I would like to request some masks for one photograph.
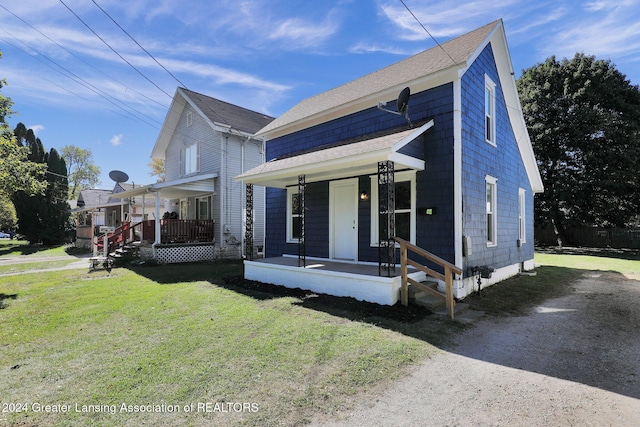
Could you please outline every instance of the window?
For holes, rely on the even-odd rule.
[[[195,173],[199,171],[199,161],[200,157],[199,152],[199,142],[186,147],[182,151],[182,171],[183,175],[189,175]]]
[[[78,212],[77,219],[78,217],[78,226],[91,226],[91,219],[92,213],[89,211],[80,211],[82,212]]]
[[[518,220],[519,232],[518,237],[521,244],[526,242],[526,232],[525,211],[525,201],[526,203],[525,194],[526,194],[524,189],[519,189],[518,202]]]
[[[181,201],[180,199],[180,211],[179,215],[180,219],[188,219],[188,202],[186,199],[182,199]]]
[[[411,240],[411,181],[404,181],[400,182],[395,182],[395,228],[396,236],[408,241]]]
[[[496,211],[497,203],[497,180],[492,177],[488,176],[485,178],[486,182],[486,234],[487,246],[497,246],[497,215]]]
[[[299,195],[297,187],[291,187],[287,189],[287,219],[288,217],[287,226],[287,242],[297,242],[300,237],[301,213],[299,199]]]
[[[188,127],[192,126],[193,120],[193,113],[190,111],[188,111],[186,117],[186,126]]]
[[[211,219],[211,200],[210,195],[205,197],[196,198],[196,219],[200,219],[205,220]]]
[[[395,193],[395,235],[410,242],[415,243],[416,203],[415,190],[415,171],[396,173],[394,177]],[[379,243],[379,237],[382,233],[383,222],[380,217],[378,200],[378,177],[375,175],[371,177],[372,198],[371,213],[371,245],[376,247]]]
[[[495,131],[496,127],[495,122],[495,91],[496,85],[489,77],[485,75],[485,104],[484,108],[485,112],[485,141],[490,144],[496,145],[496,138]]]

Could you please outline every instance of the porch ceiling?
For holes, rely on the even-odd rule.
[[[171,181],[156,183],[121,192],[116,195],[120,198],[127,198],[139,196],[151,193],[157,194],[164,199],[173,199],[184,198],[201,194],[211,193],[215,193],[214,179],[218,177],[218,173],[209,173],[180,179]]]
[[[235,180],[242,180],[247,183],[271,187],[282,188],[292,185],[297,184],[299,175],[305,174],[306,182],[321,181],[377,173],[377,162],[390,160],[403,167],[419,170],[424,170],[424,160],[416,158],[397,152],[403,147],[418,137],[434,125],[435,121],[431,120],[424,125],[417,129],[412,129],[388,135],[340,146],[328,148],[295,156],[267,162],[236,177]]]

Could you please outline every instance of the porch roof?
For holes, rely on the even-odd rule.
[[[298,183],[298,176],[304,174],[307,182],[321,181],[377,173],[377,162],[390,160],[401,166],[417,170],[424,170],[425,164],[423,159],[419,159],[399,152],[401,148],[417,138],[434,125],[435,121],[431,120],[419,128],[407,130],[366,140],[305,153],[295,156],[272,160],[235,177],[236,180],[242,180],[246,183],[279,188],[283,188]]]
[[[161,199],[176,199],[208,193],[215,193],[214,179],[218,177],[218,173],[208,173],[171,181],[161,182],[156,183],[121,192],[116,195],[120,198],[128,198],[142,195],[150,193],[157,193]]]

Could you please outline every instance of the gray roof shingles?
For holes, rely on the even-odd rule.
[[[260,135],[357,100],[393,87],[401,85],[459,64],[464,64],[502,20],[498,20],[427,50],[335,88],[303,100],[256,133]]]
[[[211,121],[228,125],[237,130],[253,134],[274,120],[274,118],[261,113],[238,106],[183,88],[180,88]]]

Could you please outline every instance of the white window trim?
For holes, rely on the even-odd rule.
[[[520,243],[522,244],[526,243],[526,192],[523,188],[519,188],[518,201],[518,228],[519,234],[518,232]]]
[[[195,217],[197,219],[201,219],[208,220],[212,219],[212,201],[211,196],[208,195],[206,196],[195,197],[196,208]],[[206,214],[206,218],[199,218],[200,215],[201,217],[200,206],[200,202],[204,200],[206,202],[206,206],[207,210]]]
[[[191,127],[193,123],[193,113],[192,111],[188,111],[186,115],[186,125],[187,127]]]
[[[286,227],[286,243],[298,243],[299,239],[293,236],[293,226],[292,222],[293,217],[292,206],[292,195],[298,193],[298,189],[297,186],[287,187],[287,209],[286,222],[287,220]],[[296,214],[298,216],[300,215]]]
[[[179,217],[181,220],[188,219],[189,213],[189,204],[188,199],[180,199],[179,204]]]
[[[189,145],[185,147],[181,150],[180,167],[181,176],[188,176],[196,174],[200,172],[200,145],[199,141]],[[195,161],[196,163],[194,169],[188,171],[186,170],[187,162],[187,150],[195,146],[196,152],[196,157]]]
[[[411,201],[410,224],[410,243],[416,244],[416,214],[417,210],[416,205],[416,171],[414,170],[408,171],[398,172],[394,174],[394,182],[410,181],[411,187]],[[370,217],[371,221],[370,236],[370,245],[373,247],[379,247],[379,234],[378,236],[379,227],[378,223],[379,219],[378,210],[379,210],[378,199],[378,176],[375,175],[370,176],[371,184],[371,193],[370,197],[371,201],[371,208]]]
[[[483,125],[484,132],[485,142],[493,146],[497,146],[496,131],[496,85],[489,76],[485,74],[485,86],[483,96],[485,100],[484,103],[484,127]],[[490,107],[492,114],[488,114],[486,107],[486,91],[489,90],[491,95],[490,100]],[[487,140],[487,118],[491,119],[490,120],[490,132],[491,138]]]
[[[487,175],[485,179],[486,184],[489,184],[493,185],[492,198],[491,197],[492,211],[492,229],[493,231],[492,236],[492,240],[487,239],[487,247],[495,247],[498,243],[497,238],[498,234],[497,225],[498,224],[497,219],[497,179],[491,176]],[[486,217],[489,213],[486,204],[486,185],[485,186],[485,227],[486,225]],[[487,237],[488,230],[485,231],[485,237]]]

